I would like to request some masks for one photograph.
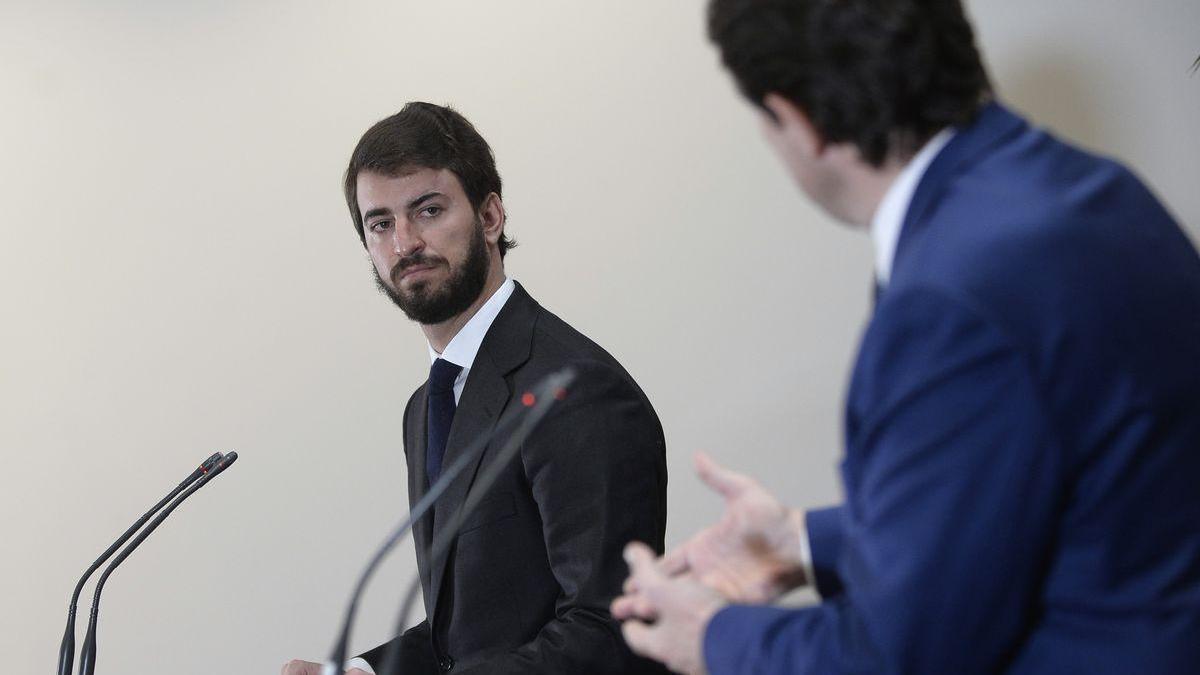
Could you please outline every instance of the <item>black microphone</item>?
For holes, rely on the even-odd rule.
[[[548,413],[553,405],[566,397],[568,387],[576,378],[576,372],[571,366],[545,377],[532,393],[522,395],[522,411],[527,410],[528,414],[523,416],[522,423],[498,453],[487,469],[473,483],[464,501],[444,527],[435,537],[432,544],[430,560],[436,565],[456,539],[465,519],[473,510],[517,454],[531,433]],[[395,635],[402,634],[419,586],[420,578],[418,573],[407,588],[396,624]],[[394,639],[387,649],[380,675],[391,675],[396,671],[400,650],[400,639]],[[431,631],[433,626],[430,616]]]
[[[70,600],[66,628],[61,646],[57,671],[58,675],[71,675],[74,657],[75,637],[75,621],[78,599],[87,580],[108,558],[168,502],[203,475],[208,473],[223,456],[221,452],[217,452],[210,456],[169,493],[142,516],[130,527],[87,568],[75,587]]]
[[[167,506],[117,555],[100,576],[95,588],[88,626],[80,657],[80,672],[84,675],[93,675],[96,661],[96,631],[101,593],[108,578],[113,572],[182,502],[201,488],[234,463],[238,457],[237,453],[231,451],[223,456],[211,470],[207,472],[192,485],[180,494]]]
[[[356,583],[347,609],[339,636],[322,669],[322,675],[340,675],[348,652],[353,622],[361,596],[366,584],[384,558],[401,540],[417,520],[424,516],[450,484],[473,460],[477,454],[496,436],[507,431],[528,414],[534,414],[528,405],[509,410],[489,432],[475,438],[451,465],[443,469],[438,479],[386,539],[373,556]],[[554,387],[552,381],[558,375],[550,375],[539,384],[538,391],[546,394],[542,398],[552,398],[552,394],[560,387]]]

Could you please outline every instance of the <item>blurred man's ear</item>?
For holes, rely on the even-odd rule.
[[[804,111],[789,99],[777,93],[771,92],[764,97],[763,106],[770,114],[764,113],[764,125],[772,125],[775,129],[770,129],[769,133],[799,151],[803,156],[814,158],[824,152],[826,145],[825,141]]]

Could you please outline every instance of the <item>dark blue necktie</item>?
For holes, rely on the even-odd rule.
[[[427,390],[427,437],[426,460],[427,476],[430,484],[434,483],[440,474],[448,437],[456,409],[454,394],[454,383],[463,367],[439,358],[435,360],[431,368]]]

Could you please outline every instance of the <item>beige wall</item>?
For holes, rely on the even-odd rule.
[[[715,517],[719,506],[690,476],[688,456],[699,448],[754,472],[800,505],[838,498],[839,402],[870,287],[869,243],[816,213],[782,175],[703,37],[699,2],[435,2],[3,1],[0,5],[0,448],[0,515],[5,552],[0,567],[0,648],[13,672],[46,672],[55,659],[68,593],[82,569],[120,530],[212,450],[238,449],[242,462],[183,507],[110,581],[101,629],[100,671],[112,673],[275,673],[285,657],[324,655],[353,578],[383,533],[405,508],[399,429],[400,406],[428,368],[420,333],[375,292],[338,189],[341,170],[355,140],[368,125],[413,98],[454,103],[475,122],[497,151],[518,248],[508,270],[548,306],[608,347],[642,381],[667,426],[671,470],[669,542]],[[1001,95],[1064,135],[1133,164],[1197,236],[1200,218],[1200,78],[1187,71],[1200,49],[1200,5],[1191,0],[1138,3],[1089,0],[970,2]],[[409,545],[396,554],[365,606],[356,643],[363,648],[386,636],[399,585],[415,570]]]

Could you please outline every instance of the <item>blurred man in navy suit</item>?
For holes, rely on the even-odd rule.
[[[699,458],[700,476],[726,498],[726,517],[659,560],[637,543],[626,549],[632,572],[613,608],[632,647],[686,673],[1195,673],[1200,666],[1200,257],[1169,213],[1127,168],[1057,140],[996,102],[959,0],[712,0],[708,28],[741,92],[762,111],[764,133],[802,189],[839,221],[870,230],[875,250],[877,305],[861,341],[845,411],[844,504],[807,514],[787,507],[751,479]],[[804,610],[763,606],[800,583],[814,583],[824,602]]]

